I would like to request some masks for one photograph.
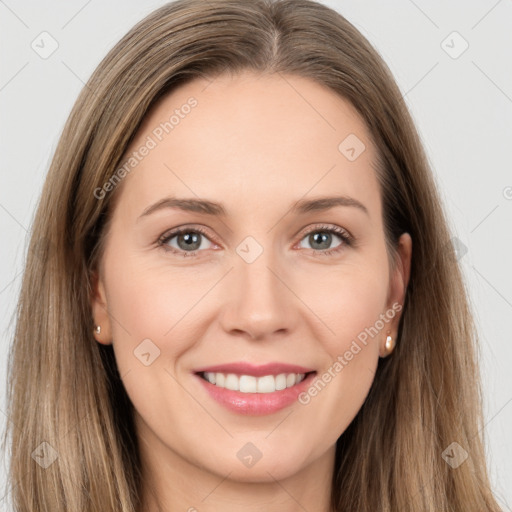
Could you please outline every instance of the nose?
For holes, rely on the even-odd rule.
[[[265,250],[254,262],[248,263],[237,256],[235,260],[235,267],[231,272],[226,284],[226,291],[228,298],[225,302],[221,316],[221,324],[226,333],[237,334],[243,333],[248,337],[256,340],[260,340],[291,331],[292,327],[296,327],[299,316],[299,306],[300,302],[294,295],[290,276],[277,264],[270,254],[270,250]]]

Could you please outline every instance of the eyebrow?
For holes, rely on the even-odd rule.
[[[204,199],[184,198],[176,198],[169,197],[162,199],[146,208],[139,217],[140,219],[162,209],[171,208],[186,211],[200,213],[208,215],[225,217],[227,212],[223,205],[220,203]],[[290,209],[292,213],[303,214],[314,211],[325,211],[338,206],[354,207],[369,215],[367,208],[362,203],[355,199],[347,196],[327,196],[314,199],[302,200],[297,201]]]

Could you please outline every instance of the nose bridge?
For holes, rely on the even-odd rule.
[[[288,329],[293,325],[293,295],[281,281],[286,281],[286,276],[281,275],[278,255],[274,254],[270,241],[271,237],[266,238],[268,246],[264,247],[252,237],[246,237],[236,249],[232,278],[236,281],[230,285],[230,306],[225,318],[227,323],[224,328],[245,331],[255,338],[263,337],[279,330]]]
[[[270,250],[265,250],[254,262],[248,263],[243,260],[237,263],[236,267],[240,282],[242,295],[250,298],[255,307],[259,302],[262,305],[271,305],[271,302],[277,299],[282,293],[279,286],[280,282],[276,277],[276,259],[274,255],[270,254]],[[248,293],[244,294],[244,288]]]

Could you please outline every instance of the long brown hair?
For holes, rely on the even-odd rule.
[[[8,427],[4,441],[10,436],[10,486],[16,512],[53,511],[140,512],[142,477],[130,403],[117,370],[111,346],[99,345],[92,336],[91,271],[97,266],[117,190],[99,199],[93,193],[113,176],[148,110],[167,92],[195,77],[209,77],[246,70],[297,75],[314,79],[352,103],[368,126],[378,151],[377,173],[381,188],[386,236],[391,262],[399,235],[407,231],[413,239],[412,269],[394,354],[380,361],[371,390],[359,413],[337,442],[335,470],[332,482],[332,508],[336,511],[500,511],[490,487],[483,447],[483,426],[480,382],[476,363],[477,339],[463,283],[435,183],[416,130],[400,92],[386,64],[361,33],[340,14],[310,0],[208,0],[180,0],[160,8],[138,23],[104,58],[80,94],[63,131],[48,174],[35,217],[19,301],[8,376]],[[468,452],[468,458],[456,468],[449,464],[444,449],[452,458],[454,446],[457,454]]]

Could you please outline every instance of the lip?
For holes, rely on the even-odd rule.
[[[316,371],[311,368],[283,363],[275,362],[269,363],[262,365],[255,365],[245,362],[233,362],[214,366],[204,367],[194,370],[194,373],[212,372],[217,373],[230,373],[238,375],[248,375],[258,377],[269,375],[278,375],[284,373],[304,373],[304,374]]]
[[[225,389],[212,384],[203,378],[199,373],[195,373],[194,376],[206,392],[208,396],[224,407],[231,411],[241,415],[248,415],[257,416],[273,414],[291,405],[298,400],[298,396],[308,388],[311,384],[316,375],[315,370],[305,376],[304,380],[292,387],[270,393],[246,393]],[[264,375],[274,374],[271,372],[261,374]],[[291,371],[288,373],[307,373]],[[268,372],[268,366],[267,364],[264,371]],[[226,368],[225,364],[222,368]],[[282,364],[279,368],[283,368]]]

